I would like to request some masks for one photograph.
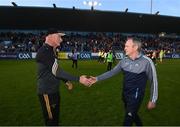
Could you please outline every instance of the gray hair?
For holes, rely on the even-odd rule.
[[[132,41],[134,44],[138,46],[138,51],[141,52],[142,44],[141,40],[137,38],[133,37],[128,38],[133,40]]]

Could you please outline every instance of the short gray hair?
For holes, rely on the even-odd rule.
[[[130,37],[127,39],[132,39],[132,42],[136,45],[138,46],[138,51],[140,52],[142,47],[142,43],[141,40],[135,37]]]

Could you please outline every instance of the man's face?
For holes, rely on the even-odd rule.
[[[135,45],[134,44],[132,39],[128,39],[125,44],[125,45],[124,49],[127,56],[129,56],[136,52],[137,50],[137,46]]]
[[[60,46],[60,44],[63,40],[61,36],[58,34],[54,34],[52,35],[53,37],[52,36],[55,47],[56,46]]]

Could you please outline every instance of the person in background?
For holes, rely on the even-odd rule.
[[[107,59],[106,57],[108,65],[107,66],[107,71],[111,70],[112,68],[113,59],[113,55],[112,50],[109,50],[108,54],[107,52]]]
[[[160,62],[161,64],[163,61],[163,59],[165,52],[163,49],[161,49],[159,54]]]
[[[157,51],[155,49],[152,54],[152,57],[151,58],[155,65],[157,65],[156,59],[157,57]]]
[[[72,51],[72,57],[71,55],[72,59],[73,64],[72,62],[72,68],[74,68],[74,64],[76,69],[78,68],[78,52],[77,54],[76,49],[75,49],[73,50]]]
[[[101,62],[101,50],[99,50],[98,55],[98,62]]]

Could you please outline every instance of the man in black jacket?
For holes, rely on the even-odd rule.
[[[61,37],[65,35],[64,33],[59,33],[58,30],[54,29],[49,29],[44,45],[38,50],[36,58],[37,65],[38,71],[38,84],[37,82],[38,87],[37,92],[38,90],[38,94],[42,108],[46,126],[58,126],[59,124],[59,111],[60,103],[59,86],[60,80],[69,81],[78,81],[86,86],[89,84],[89,80],[87,79],[85,75],[79,76],[81,77],[75,76],[73,76],[64,71],[59,67],[56,56],[55,51],[58,46],[60,46],[60,43],[63,41]]]

